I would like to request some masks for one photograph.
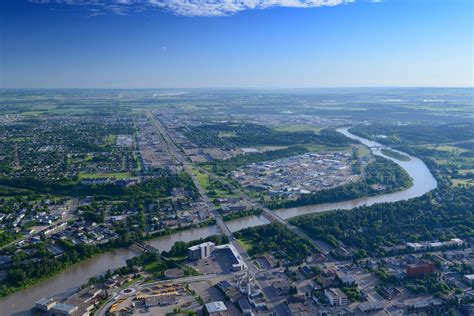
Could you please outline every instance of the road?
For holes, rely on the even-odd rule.
[[[269,209],[257,200],[251,197],[239,188],[227,181],[204,169],[200,167],[196,166],[195,169],[197,169],[201,172],[204,173],[213,179],[228,187],[232,188],[233,192],[243,199],[240,200],[249,207],[261,209],[263,211],[263,215],[271,222],[276,222],[285,225],[287,228],[300,237],[306,239],[317,249],[322,253],[328,255],[328,252],[321,249],[317,242],[299,228],[290,224],[288,221],[279,216],[274,212]]]
[[[164,143],[168,153],[172,156],[176,163],[180,164],[191,177],[194,184],[203,200],[209,208],[210,214],[215,221],[222,233],[227,236],[230,242],[236,249],[246,264],[251,275],[255,277],[257,283],[263,290],[264,286],[255,276],[258,272],[257,268],[253,263],[250,257],[235,239],[232,233],[223,220],[216,208],[214,204],[210,201],[205,189],[201,185],[193,173],[193,169],[208,174],[208,175],[221,181],[218,177],[193,164],[186,158],[159,121],[155,118],[151,112],[147,112],[147,116],[159,134]],[[288,315],[288,313],[278,312],[279,308],[275,308],[274,304],[266,296],[268,310],[282,316]],[[247,203],[251,203],[247,195],[242,195],[245,199]]]
[[[234,238],[231,232],[216,209],[213,203],[209,199],[205,190],[193,174],[193,169],[205,174],[214,180],[218,181],[225,186],[232,188],[233,192],[238,195],[243,203],[249,207],[261,209],[265,217],[271,222],[276,222],[282,224],[298,236],[307,240],[321,253],[325,254],[330,259],[332,259],[328,251],[321,246],[301,229],[292,225],[286,220],[269,209],[257,200],[251,197],[235,185],[220,177],[204,169],[197,165],[191,163],[183,154],[171,137],[164,128],[161,123],[149,112],[147,115],[161,136],[166,145],[168,153],[173,156],[175,160],[181,164],[186,172],[190,174],[195,185],[200,195],[210,209],[210,213],[215,220],[222,233],[228,237],[231,242],[238,251],[247,265],[251,273],[255,276],[259,272],[246,252]],[[282,313],[281,308],[277,308],[279,302],[272,303],[267,297],[271,309],[275,311],[277,315],[287,315],[287,313]],[[256,279],[262,289],[264,288],[258,279]]]
[[[147,116],[159,134],[161,138],[164,143],[168,153],[174,159],[175,163],[182,165],[185,171],[191,176],[192,180],[200,195],[202,199],[207,205],[211,215],[216,221],[217,224],[222,233],[227,236],[229,240],[233,240],[232,233],[222,219],[220,215],[214,205],[209,199],[205,190],[200,184],[193,172],[193,168],[196,169],[201,169],[195,166],[185,157],[159,121],[155,119],[152,113],[148,112]]]

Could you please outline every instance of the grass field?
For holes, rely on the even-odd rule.
[[[231,138],[236,137],[236,134],[233,132],[219,132],[218,137],[221,138]]]
[[[309,151],[318,153],[327,152],[351,152],[351,147],[347,146],[348,147],[332,147],[316,144],[304,144],[306,145],[302,145],[307,148]]]
[[[392,158],[402,161],[410,161],[410,159],[409,157],[392,150],[388,149],[382,149],[381,152],[385,155]]]
[[[79,175],[79,179],[101,179],[110,178],[114,179],[119,180],[132,177],[132,174],[129,172],[115,172],[113,173],[80,173]]]
[[[430,145],[425,147],[436,150],[441,151],[460,154],[468,151],[468,150],[454,146],[450,145],[438,145],[440,146],[434,145]]]
[[[274,128],[274,130],[279,131],[293,132],[306,131],[312,131],[318,133],[323,129],[321,128],[320,128],[308,125],[289,125],[287,126],[283,126]]]
[[[459,172],[459,174],[463,175],[470,174],[474,174],[474,169],[461,169],[457,172]]]
[[[248,242],[243,239],[237,239],[237,241],[244,250],[246,252],[248,252],[251,248],[252,247],[251,243]]]
[[[369,148],[363,145],[356,145],[354,146],[358,149],[358,153],[359,157],[363,158],[366,157],[371,157],[371,152]]]
[[[209,184],[209,176],[203,173],[198,170],[194,169],[192,169],[192,172],[195,177],[203,189],[208,190]]]
[[[460,185],[469,186],[474,186],[474,180],[468,179],[451,179],[452,183],[453,186],[455,187]]]
[[[107,135],[105,142],[106,142],[106,145],[114,146],[116,143],[117,135],[112,134],[108,134],[110,135]]]

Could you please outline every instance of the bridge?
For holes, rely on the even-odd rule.
[[[150,245],[141,243],[137,241],[135,241],[134,244],[136,246],[145,252],[151,252],[158,253],[159,255],[160,251],[158,249]]]
[[[144,244],[140,242],[136,241],[133,244],[137,247],[144,252],[151,252],[159,254],[161,259],[166,261],[170,260],[170,259],[162,255],[158,249],[148,244]]]

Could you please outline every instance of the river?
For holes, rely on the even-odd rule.
[[[398,152],[410,158],[410,161],[401,161],[382,154],[381,149],[389,147],[383,145],[352,134],[348,130],[348,128],[340,128],[337,131],[352,139],[357,140],[370,148],[373,154],[392,160],[406,170],[413,180],[413,184],[410,188],[396,192],[369,197],[365,197],[347,201],[332,203],[328,203],[276,210],[276,214],[285,219],[305,214],[329,211],[331,210],[342,209],[346,210],[365,205],[369,206],[377,203],[401,201],[420,196],[436,188],[438,183],[422,160],[391,148],[390,149]]]
[[[126,260],[140,253],[132,247],[120,249],[102,254],[74,265],[55,276],[0,300],[0,311],[2,315],[30,315],[30,310],[36,301],[44,297],[53,297],[54,295],[71,293],[74,289],[88,281],[90,277],[102,274],[108,269],[112,270],[125,265]],[[351,138],[359,141],[370,148],[373,154],[385,157],[395,162],[407,171],[413,180],[413,186],[402,191],[370,197],[361,198],[345,202],[331,203],[276,210],[277,214],[285,219],[300,215],[339,209],[349,209],[360,206],[386,202],[395,202],[420,196],[436,188],[436,181],[425,164],[418,158],[403,154],[410,157],[410,161],[400,161],[382,154],[380,149],[386,146],[351,134],[346,127],[337,130]],[[153,239],[149,243],[161,251],[168,251],[176,241],[190,241],[220,233],[216,225],[194,229],[181,231],[174,234]],[[249,216],[231,221],[226,224],[232,232],[248,227],[269,224],[268,220],[262,216]]]

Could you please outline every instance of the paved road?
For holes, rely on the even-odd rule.
[[[182,153],[160,122],[154,117],[152,113],[148,112],[147,116],[160,135],[163,141],[165,142],[168,153],[174,157],[175,161],[182,165],[184,169],[191,177],[201,197],[210,209],[210,215],[215,219],[218,226],[222,233],[227,236],[239,253],[246,264],[250,273],[254,276],[258,271],[251,259],[246,252],[240,245],[239,243],[234,240],[232,233],[225,223],[214,205],[209,199],[205,190],[193,174],[193,168],[201,172],[204,172],[210,176],[217,179],[220,181],[218,177],[191,163]],[[289,315],[286,313],[279,313],[274,307],[273,303],[267,299],[268,303],[267,306],[270,311],[275,311],[279,315]],[[261,288],[263,288],[258,279],[254,278]]]
[[[251,197],[239,188],[227,181],[204,169],[199,167],[194,167],[201,172],[205,174],[224,185],[232,188],[234,193],[235,193],[242,198],[241,201],[249,207],[258,208],[262,210],[265,217],[271,222],[277,222],[286,226],[290,230],[297,235],[303,238],[308,240],[312,245],[322,253],[327,254],[327,251],[322,250],[318,243],[298,227],[292,225],[286,220],[279,216],[274,212],[262,204],[256,199]]]

